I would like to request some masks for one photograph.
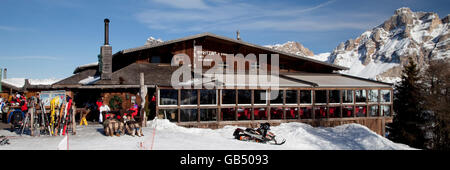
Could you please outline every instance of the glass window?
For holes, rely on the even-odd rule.
[[[354,117],[353,114],[353,106],[343,106],[342,109],[342,116],[345,117]]]
[[[286,104],[297,104],[297,90],[286,90]]]
[[[198,97],[197,94],[197,90],[193,89],[188,89],[190,90],[181,90],[181,94],[180,98],[181,96],[180,103],[182,105],[197,105],[197,101]]]
[[[238,120],[251,120],[251,108],[238,108],[237,112]]]
[[[272,107],[270,110],[270,115],[271,119],[283,119],[284,117],[283,113],[283,109],[280,107]]]
[[[332,118],[340,118],[341,116],[341,107],[330,107],[329,110],[329,117]]]
[[[158,118],[165,119],[167,119],[172,122],[177,122],[178,120],[178,110],[176,109],[159,109],[158,114]]]
[[[296,107],[292,107],[294,108],[285,108],[286,115],[286,119],[298,119],[298,108]]]
[[[327,98],[326,94],[326,90],[316,90],[315,93],[315,103],[318,104],[325,104],[327,103],[326,98],[327,100],[326,96]]]
[[[366,102],[366,97],[367,99],[366,94],[366,90],[355,90],[355,94],[356,102]]]
[[[186,122],[197,121],[197,109],[180,109],[180,121],[182,122]]]
[[[311,104],[312,102],[312,91],[310,90],[300,90],[300,103],[303,104]]]
[[[353,103],[353,90],[343,90],[343,103]]]
[[[200,121],[216,121],[217,119],[217,109],[200,109]]]
[[[382,90],[380,91],[381,95],[380,93],[381,97],[381,102],[386,103],[390,103],[391,101],[391,91],[389,90]]]
[[[221,120],[225,121],[230,120],[236,120],[235,115],[235,108],[221,108]]]
[[[161,57],[159,56],[152,56],[151,59],[151,63],[161,63]]]
[[[254,120],[266,120],[268,119],[267,112],[266,108],[254,108],[253,113],[254,111]]]
[[[378,90],[369,90],[368,92],[369,102],[378,102]]]
[[[177,105],[178,103],[178,90],[172,89],[160,89],[159,91],[160,101],[160,105]]]
[[[329,93],[329,103],[340,103],[340,90],[330,90]]]
[[[388,105],[384,105],[382,106],[381,107],[381,116],[388,116],[386,117],[392,116],[391,113],[391,108],[389,107],[392,107]]]
[[[355,106],[355,111],[356,117],[366,117],[367,113],[367,107],[365,106]]]
[[[236,103],[236,94],[235,90],[222,90],[222,104],[231,104],[235,105]]]
[[[300,118],[303,119],[311,119],[312,117],[312,107],[301,107],[300,110]]]
[[[327,114],[327,107],[315,107],[315,119],[325,118],[327,117],[326,112]]]
[[[378,105],[373,105],[371,106],[370,107],[370,116],[373,117],[377,117],[378,115],[378,110],[379,112]]]
[[[278,90],[278,95],[275,99],[271,100],[271,102],[269,103],[274,104],[283,104],[283,90]],[[271,92],[271,95],[275,93],[276,94],[274,90],[272,94]]]
[[[254,90],[254,104],[267,104],[267,95],[266,90]]]
[[[200,104],[206,104],[213,105],[217,104],[217,99],[216,90],[200,90]]]
[[[238,104],[251,104],[251,90],[238,90]]]

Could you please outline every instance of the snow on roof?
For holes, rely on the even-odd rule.
[[[77,69],[74,70],[74,74],[75,74],[85,69],[85,68],[94,67],[98,66],[99,64],[98,62],[94,62],[92,63],[81,65],[75,68]]]
[[[25,78],[9,78],[7,79],[2,79],[2,82],[5,83],[6,83],[19,88],[23,87],[25,83]]]
[[[29,79],[30,86],[31,85],[50,85],[57,82],[61,80],[62,79],[54,78],[48,78],[46,79]],[[2,82],[14,86],[18,88],[22,88],[25,84],[25,78],[10,78],[6,79],[2,79]]]
[[[95,62],[91,63],[78,66],[79,68],[90,67],[97,66],[98,64],[98,62]]]
[[[79,83],[85,85],[94,83],[99,80],[100,80],[100,76],[95,77],[89,76],[88,77],[79,81]]]

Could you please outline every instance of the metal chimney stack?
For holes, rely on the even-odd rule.
[[[104,35],[105,40],[104,45],[109,45],[109,21],[110,23],[109,19],[105,18],[107,19],[104,19],[105,27],[104,26],[105,30]]]
[[[7,79],[7,68],[4,68],[3,73],[3,79]]]

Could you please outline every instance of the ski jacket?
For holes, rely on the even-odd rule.
[[[99,110],[101,114],[104,110],[106,112],[110,112],[110,109],[108,105],[102,105]]]
[[[22,100],[20,103],[21,107],[21,111],[27,111],[28,109],[27,105],[28,105],[27,101],[24,97],[20,100]]]
[[[135,115],[136,116],[138,112],[138,105],[136,104],[134,104],[130,110],[134,112],[131,113],[131,117],[133,120]]]
[[[96,102],[97,108],[100,112],[100,108],[103,104],[103,102],[102,101],[98,101]]]

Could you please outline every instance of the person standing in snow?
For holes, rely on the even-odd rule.
[[[102,123],[103,121],[103,115],[107,115],[106,114],[111,111],[110,110],[109,106],[104,103],[102,103],[102,104],[99,108],[100,115],[99,119],[99,123]]]
[[[99,112],[98,117],[99,122],[100,124],[102,119],[102,115],[100,109],[100,108],[103,104],[103,97],[101,97],[98,101],[97,99],[96,106],[97,106],[97,110],[95,110]]]
[[[88,102],[86,103],[85,104],[85,112],[81,112],[80,119],[80,125],[83,125],[83,123],[86,127],[88,124],[86,118],[94,109],[95,111],[95,107],[94,105],[96,104],[91,104]]]
[[[151,99],[150,106],[150,112],[149,117],[150,119],[154,119],[155,116],[156,118],[156,112],[155,114],[156,108],[156,98],[157,100],[156,96],[156,92],[155,92],[152,97]]]

